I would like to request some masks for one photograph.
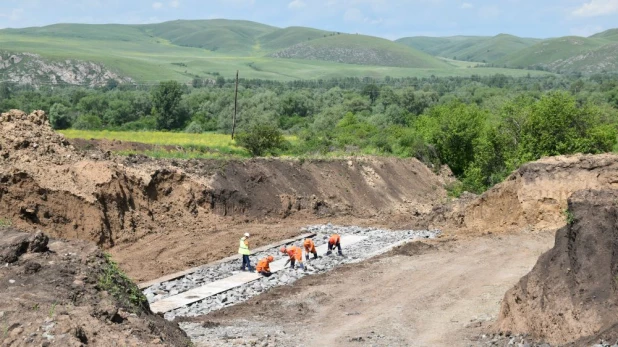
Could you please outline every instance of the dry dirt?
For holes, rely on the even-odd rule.
[[[40,229],[55,237],[93,241],[111,251],[131,277],[139,281],[146,280],[234,254],[238,235],[246,231],[253,232],[252,246],[256,247],[297,234],[299,225],[315,222],[322,217],[322,222],[334,220],[387,224],[429,212],[446,198],[445,181],[415,159],[379,158],[358,158],[308,161],[265,159],[245,160],[153,160],[143,156],[113,157],[110,153],[96,148],[90,151],[79,151],[61,135],[52,130],[45,114],[39,110],[30,115],[14,110],[0,115],[0,218],[25,231]]]
[[[142,346],[147,345],[188,346],[190,341],[178,326],[151,312],[144,297],[130,297],[129,290],[139,294],[137,287],[115,272],[99,248],[90,242],[50,240],[43,233],[31,234],[0,227],[0,289],[0,346]]]
[[[529,333],[536,337],[552,343],[562,344],[583,339],[598,341],[600,337],[614,342],[618,337],[618,316],[615,311],[618,306],[618,219],[618,190],[586,190],[575,193],[569,201],[569,208],[573,221],[558,231],[555,238],[555,247],[541,257],[531,272],[520,280],[518,284],[506,294],[497,325],[497,329],[518,334]]]
[[[574,192],[584,189],[601,189],[618,187],[618,155],[610,154],[601,155],[581,155],[550,157],[526,164],[514,172],[503,182],[492,188],[479,197],[468,197],[447,205],[437,206],[429,215],[421,217],[417,224],[442,228],[446,231],[459,234],[468,233],[479,234],[513,232],[524,230],[556,230],[565,224],[564,211],[567,207],[567,200]]]
[[[538,257],[552,246],[553,234],[548,232],[538,233],[525,233],[438,241],[428,245],[410,245],[396,250],[385,256],[359,264],[345,267],[323,275],[306,277],[290,286],[280,287],[241,304],[201,317],[191,319],[187,321],[206,322],[205,326],[246,328],[247,334],[229,343],[247,342],[254,338],[250,332],[270,333],[282,330],[287,333],[277,341],[282,344],[296,345],[300,341],[311,341],[311,345],[336,346],[468,346],[476,343],[489,321],[496,317],[505,291],[532,268]]]

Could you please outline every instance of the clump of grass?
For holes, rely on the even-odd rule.
[[[149,306],[146,298],[139,289],[126,275],[111,258],[111,255],[106,253],[104,255],[105,261],[103,265],[103,271],[99,278],[98,285],[98,289],[106,291],[119,301],[121,305],[135,313],[143,312]]]
[[[57,304],[58,303],[54,302],[51,307],[49,313],[49,318],[53,318]]]
[[[10,219],[6,218],[0,218],[0,227],[8,227],[12,226],[12,223]]]
[[[573,213],[570,210],[566,209],[563,212],[565,216],[567,225],[572,225],[575,221],[575,217]]]

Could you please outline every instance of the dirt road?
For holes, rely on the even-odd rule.
[[[413,245],[387,256],[360,264],[344,267],[325,275],[307,277],[290,286],[281,287],[243,303],[194,320],[203,324],[206,328],[191,324],[195,330],[189,329],[189,334],[197,344],[202,346],[223,345],[233,342],[249,342],[267,334],[278,344],[300,345],[302,341],[310,341],[316,345],[358,346],[363,345],[394,346],[470,346],[486,326],[486,322],[496,317],[505,292],[533,267],[539,255],[553,246],[553,233],[539,233],[481,237],[462,240],[439,241],[429,245]]]

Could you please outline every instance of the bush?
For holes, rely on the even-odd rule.
[[[203,132],[204,131],[200,123],[193,121],[186,127],[184,131],[185,133],[189,133],[198,134]]]
[[[277,127],[266,124],[254,124],[245,131],[240,132],[235,139],[237,144],[247,150],[254,157],[263,155],[267,153],[274,154],[276,151],[285,147],[285,140],[282,134]]]
[[[83,115],[78,117],[73,126],[74,129],[83,130],[99,130],[103,128],[103,125],[101,119],[95,115]]]

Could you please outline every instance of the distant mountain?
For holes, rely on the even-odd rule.
[[[475,36],[458,36],[437,38],[427,37],[409,37],[400,39],[395,42],[397,42],[416,48],[435,56],[445,57],[450,59],[481,62],[493,62],[505,56],[516,52],[532,45],[542,40],[539,39],[522,38],[511,35],[503,34],[491,37]]]
[[[418,50],[388,40],[370,36],[351,34],[341,34],[300,43],[272,54],[270,56],[276,58],[317,60],[343,63],[348,64],[373,65],[401,67],[426,68],[449,68],[448,64]]]
[[[597,38],[604,39],[612,41],[618,41],[618,29],[610,29],[605,31],[591,36],[591,38]]]

